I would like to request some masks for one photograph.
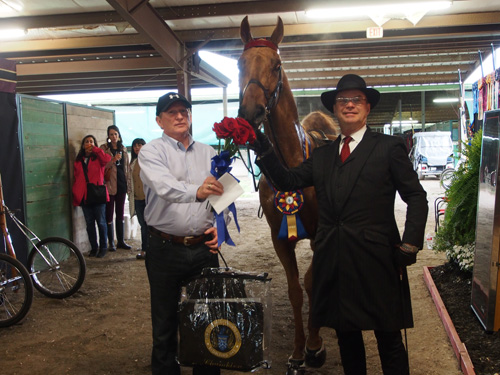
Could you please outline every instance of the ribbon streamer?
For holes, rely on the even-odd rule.
[[[218,240],[218,244],[219,248],[224,242],[231,246],[235,246],[234,242],[233,242],[227,229],[226,222],[224,216],[224,211],[219,214],[214,213],[216,220]],[[240,232],[240,228],[237,219],[236,208],[233,202],[228,207],[228,209],[233,215],[238,232]]]
[[[223,175],[230,172],[232,168],[231,165],[235,158],[231,158],[229,151],[225,150],[212,158],[211,169],[211,174],[218,179]],[[217,228],[218,246],[220,247],[224,242],[231,246],[235,246],[235,245],[229,234],[224,216],[225,209],[220,214],[214,213]],[[233,215],[238,232],[240,232],[240,228],[237,219],[236,207],[232,202],[227,208]],[[232,174],[231,176],[239,182]]]

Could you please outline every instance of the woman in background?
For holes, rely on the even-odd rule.
[[[112,157],[111,161],[106,165],[105,174],[107,176],[106,181],[110,199],[106,206],[106,216],[109,245],[109,251],[116,251],[114,240],[113,221],[113,213],[116,212],[116,218],[115,222],[117,242],[117,247],[128,250],[132,248],[124,242],[124,207],[127,191],[127,177],[129,169],[129,160],[126,147],[123,145],[121,135],[119,129],[116,125],[110,125],[107,129],[108,142],[100,146],[106,153]]]
[[[131,148],[131,156],[130,169],[128,175],[129,178],[128,183],[128,189],[129,209],[131,219],[136,213],[141,229],[141,239],[142,245],[136,257],[138,259],[145,259],[146,253],[148,246],[148,240],[147,225],[144,218],[144,212],[146,204],[144,191],[142,182],[140,178],[140,166],[137,158],[141,148],[146,142],[141,138],[137,138],[133,140]]]
[[[87,135],[82,139],[80,150],[74,162],[74,181],[72,189],[73,195],[73,205],[82,207],[86,223],[86,228],[91,248],[89,255],[90,257],[95,256],[101,258],[105,256],[107,252],[107,232],[105,214],[106,203],[100,204],[85,204],[85,200],[87,195],[87,182],[85,177],[84,168],[86,169],[89,182],[98,185],[103,185],[105,166],[112,158],[97,146],[97,141],[93,135]],[[99,234],[99,243],[98,245],[95,224],[97,223]],[[107,200],[110,200],[108,195]]]

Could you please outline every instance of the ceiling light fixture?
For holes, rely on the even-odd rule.
[[[432,102],[437,103],[454,103],[459,101],[459,99],[457,98],[436,98],[432,100],[434,101]]]
[[[432,1],[414,2],[386,3],[374,5],[362,6],[343,7],[323,9],[310,9],[305,12],[306,16],[314,18],[333,19],[352,19],[361,16],[368,16],[376,23],[381,26],[391,18],[406,18],[415,25],[430,10],[446,9],[452,5],[452,0],[446,1]]]
[[[22,37],[26,35],[26,30],[22,29],[3,29],[5,30],[0,30],[0,39],[14,39]]]
[[[417,120],[413,120],[409,119],[411,120],[400,120],[402,121],[397,120],[393,120],[392,123],[394,125],[400,125],[398,124],[406,125],[417,124],[420,122]]]

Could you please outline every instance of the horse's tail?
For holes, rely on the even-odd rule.
[[[318,147],[329,143],[337,138],[340,133],[340,128],[331,117],[327,115],[320,111],[315,111],[308,114],[302,121],[302,125],[306,133],[310,136],[315,147]]]

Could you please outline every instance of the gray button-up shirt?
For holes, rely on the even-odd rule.
[[[178,236],[190,236],[201,235],[206,230],[214,225],[214,216],[210,205],[206,202],[196,202],[196,193],[198,188],[210,174],[211,164],[211,158],[217,154],[211,146],[196,142],[191,138],[187,149],[179,142],[163,133],[161,138],[155,139],[142,147],[138,157],[141,170],[140,176],[143,182],[146,199],[145,219],[148,225],[166,233]]]

